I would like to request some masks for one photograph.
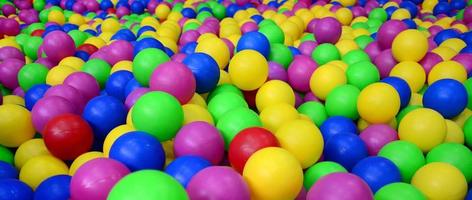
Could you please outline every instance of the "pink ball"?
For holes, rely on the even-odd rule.
[[[434,36],[438,33],[443,30],[443,28],[439,26],[435,25],[434,25],[428,28],[429,33],[430,31],[431,36]]]
[[[87,101],[86,100],[83,96],[78,90],[71,86],[66,84],[62,84],[54,86],[47,90],[43,97],[47,97],[54,96],[62,97],[72,103],[77,109],[78,113],[82,113],[83,109],[84,108]]]
[[[461,54],[457,54],[452,60],[456,61],[462,64],[467,71],[467,73],[470,73],[472,70],[472,53],[459,53]]]
[[[120,18],[126,15],[129,15],[130,14],[130,10],[126,7],[123,6],[116,9],[116,14],[118,18]]]
[[[192,71],[188,68],[184,64],[172,61],[170,61],[160,65],[154,71],[151,76],[150,81],[150,89],[156,91],[163,91],[168,93],[172,95],[178,99],[181,104],[187,103],[193,96],[195,92],[196,88],[196,82],[194,77]]]
[[[171,60],[179,63],[183,63],[183,61],[186,57],[187,55],[183,53],[176,53],[178,54],[174,54],[171,58]]]
[[[225,38],[222,38],[223,42],[224,41],[228,48],[230,52],[230,57],[233,57],[234,53],[235,46],[234,45],[231,41]]]
[[[156,0],[152,0],[147,4],[147,8],[148,12],[152,12],[153,15],[155,10],[155,9],[159,4],[160,3]]]
[[[295,92],[294,95],[295,93],[295,106],[296,108],[300,106],[303,102],[303,99],[299,93]]]
[[[247,0],[237,0],[235,1],[236,3],[237,4],[241,6],[244,5],[250,1]]]
[[[464,15],[463,19],[464,23],[468,24],[472,23],[472,6],[468,6],[464,11]]]
[[[318,24],[319,19],[317,18],[313,19],[308,23],[308,24],[306,28],[307,31],[311,33],[313,33],[315,29],[317,22]]]
[[[320,102],[320,101],[311,91],[307,93],[306,93],[303,100],[305,102],[313,101]]]
[[[408,29],[408,28],[405,23],[399,20],[392,20],[385,22],[380,28],[377,33],[377,40],[379,45],[381,49],[390,49],[392,45],[392,43],[395,37],[401,32]]]
[[[370,43],[365,47],[364,51],[369,55],[369,56],[371,60],[374,60],[382,51],[378,43],[378,42],[375,41]]]
[[[94,97],[99,95],[100,91],[100,87],[98,83],[95,78],[91,75],[87,73],[83,72],[75,72],[67,77],[64,81],[64,84],[67,85],[74,87],[76,89],[82,94],[86,101],[90,100]]]
[[[33,125],[38,132],[42,133],[43,130],[48,121],[59,115],[69,113],[77,114],[77,110],[73,103],[62,97],[56,96],[49,96],[51,97],[46,97],[39,100],[37,102],[33,107],[31,112]]]
[[[301,191],[300,192],[296,198],[295,200],[306,200],[307,198],[307,192],[305,188],[306,187],[302,187]]]
[[[7,58],[0,63],[0,83],[6,87],[10,89],[13,89],[19,86],[18,79],[17,75],[20,69],[23,67],[24,63],[23,61],[13,58]]]
[[[45,66],[49,69],[52,69],[55,65],[55,63],[50,60],[46,58],[39,58],[34,62],[37,63],[41,64]]]
[[[25,93],[21,87],[18,87],[13,90],[13,95],[20,96],[20,97],[24,97]]]
[[[118,40],[111,43],[108,47],[106,52],[105,52],[107,60],[108,63],[109,61],[109,64],[113,65],[121,61],[127,60],[132,62],[133,58],[133,46],[130,42],[123,40]]]
[[[23,53],[15,47],[6,46],[1,48],[0,49],[0,62],[4,60],[9,58],[13,58],[24,62],[25,61],[25,57]]]
[[[12,5],[8,4],[4,4],[2,7],[2,9],[1,9],[4,16],[8,17],[9,16],[16,13],[16,8]]]
[[[353,174],[347,173],[338,173],[340,172],[327,175],[321,178],[313,185],[309,191],[307,196],[307,200],[366,200],[374,200],[372,193],[369,187],[362,179],[357,176]]]
[[[367,14],[364,8],[360,6],[355,6],[351,9],[352,15],[353,13],[353,18],[359,17],[362,16],[367,16]]]
[[[133,106],[140,97],[150,91],[152,91],[148,88],[138,88],[133,91],[127,96],[125,101],[125,105],[128,110]]]
[[[288,71],[288,81],[291,86],[296,90],[302,92],[306,92],[310,91],[310,80],[311,76],[315,70],[318,66],[317,63],[308,56],[304,55],[297,55],[289,66]]]
[[[196,121],[188,124],[182,127],[177,134],[174,140],[174,152],[176,157],[191,155],[200,156],[211,162],[217,166],[222,160],[224,155],[224,141],[220,133],[214,126],[202,121]]]
[[[212,166],[204,169],[200,171],[192,178],[187,187],[187,192],[191,200],[208,200],[212,199],[217,200],[217,199],[234,200],[250,200],[250,192],[248,187],[242,176],[233,169],[229,167],[223,166]]]
[[[21,10],[28,9],[32,8],[32,3],[28,0],[14,0],[14,3],[17,8]]]
[[[248,22],[244,23],[241,27],[241,32],[244,33],[255,31],[259,30],[258,29],[258,25],[256,23],[252,22]]]
[[[87,162],[80,167],[72,177],[70,186],[71,199],[103,200],[107,198],[108,194],[112,188],[119,180],[125,176],[130,173],[129,169],[121,163],[112,159],[104,158],[97,158]]]
[[[330,43],[335,44],[339,39],[340,38],[342,29],[341,28],[342,26],[340,22],[336,19],[332,17],[327,17],[321,19],[317,22],[315,27],[313,33],[318,43]]]
[[[20,32],[20,26],[18,22],[14,19],[0,19],[0,29],[2,30],[3,34],[10,36],[15,36],[19,34]]]
[[[305,41],[301,43],[299,47],[300,52],[304,55],[311,56],[311,55],[313,51],[318,45],[318,43],[314,41]]]
[[[61,31],[53,31],[46,35],[44,39],[43,45],[44,51],[49,59],[52,61],[58,62],[64,58],[69,56],[73,56],[75,52],[75,44],[72,38],[67,34]]]
[[[86,6],[81,2],[78,2],[74,3],[74,4],[72,8],[73,11],[80,14],[84,13],[86,10]]]
[[[428,52],[430,52],[437,47],[437,46],[436,42],[435,42],[433,37],[429,37],[428,40]]]
[[[269,61],[269,71],[268,80],[280,80],[286,82],[288,81],[288,77],[287,72],[283,66],[282,65],[275,62]]]
[[[379,55],[375,57],[374,62],[374,63],[377,67],[380,73],[381,78],[384,78],[389,76],[390,72],[394,67],[397,63],[397,62],[394,57],[393,58],[392,51],[389,49],[382,51]]]
[[[420,64],[421,64],[424,69],[426,73],[427,75],[435,65],[443,60],[440,56],[432,52],[428,52],[419,63]]]
[[[25,23],[26,24],[30,24],[35,23],[39,21],[38,14],[39,13],[35,10],[33,9],[29,9],[27,10],[21,10],[18,15],[19,19]]]
[[[369,126],[360,133],[360,138],[363,140],[367,147],[369,155],[374,156],[372,155],[377,155],[381,148],[387,144],[393,141],[398,140],[398,136],[396,131],[394,129],[387,125],[383,124],[375,124]]]
[[[189,30],[185,32],[181,35],[181,36],[179,40],[179,45],[183,46],[184,45],[190,42],[193,42],[197,40],[200,35],[200,33],[198,31],[194,30]]]

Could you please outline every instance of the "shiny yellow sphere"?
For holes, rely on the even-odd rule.
[[[399,20],[410,19],[411,17],[411,15],[409,11],[408,10],[403,8],[400,8],[396,10],[392,13],[391,19],[394,20]]]
[[[280,103],[273,105],[269,106],[260,113],[260,119],[264,127],[274,133],[275,132],[281,127],[283,123],[291,121],[299,118],[299,114],[297,110],[292,106],[285,103]]]
[[[66,66],[74,68],[76,70],[80,70],[84,62],[83,60],[77,57],[71,56],[70,56],[61,60],[58,65],[61,66]]]
[[[314,95],[320,99],[325,100],[327,96],[335,87],[346,84],[347,80],[345,72],[339,67],[334,65],[327,64],[319,67],[315,70],[310,79],[310,88]]]
[[[86,39],[84,43],[85,44],[89,44],[93,45],[98,48],[100,48],[106,45],[106,42],[102,39],[98,37],[91,37],[87,39]]]
[[[3,102],[4,106],[6,104],[13,104],[17,105],[22,106],[24,107],[25,105],[25,101],[22,97],[15,95],[7,95],[3,97]]]
[[[191,100],[186,104],[194,104],[204,107],[202,108],[207,108],[207,105],[205,100],[200,94],[196,93],[195,93]]]
[[[87,152],[81,155],[74,160],[70,167],[69,171],[69,175],[73,176],[75,174],[79,167],[80,167],[87,162],[93,159],[97,158],[101,158],[105,157],[102,152],[94,151],[90,151],[92,152]]]
[[[213,119],[211,115],[208,111],[208,110],[203,107],[199,105],[193,104],[186,104],[182,106],[182,107],[184,114],[184,120],[183,125],[188,124],[192,122],[199,121],[203,121],[213,125],[214,123]]]
[[[351,11],[347,8],[339,8],[335,13],[335,15],[339,22],[343,25],[349,25],[351,22],[353,18],[353,15]]]
[[[220,69],[220,77],[217,85],[227,84],[231,84],[232,83],[231,78],[229,74],[229,73],[224,70]]]
[[[431,70],[428,76],[428,84],[430,85],[435,82],[442,79],[446,79],[447,78],[456,80],[460,82],[465,82],[467,79],[467,72],[464,67],[463,65],[458,62],[454,61],[444,61],[435,65]]]
[[[81,26],[81,25],[86,23],[84,17],[79,14],[73,13],[75,14],[72,14],[69,18],[69,23],[74,24],[80,26]]]
[[[101,26],[101,27],[102,32],[109,32],[114,33],[118,31],[119,30],[121,26],[119,22],[116,19],[112,18],[108,18],[104,20]]]
[[[24,165],[21,169],[19,175],[19,179],[24,182],[28,185],[34,190],[38,185],[46,179],[53,176],[58,175],[63,175],[61,174],[68,175],[69,170],[66,164],[57,158],[50,155],[40,155],[42,156],[37,156],[31,159],[27,162]]]
[[[54,22],[58,24],[62,25],[64,24],[66,20],[64,15],[61,11],[55,10],[51,10],[49,13],[48,17],[48,21],[50,22]]]
[[[32,139],[35,133],[35,130],[32,123],[31,114],[27,109],[22,106],[14,104],[7,104],[3,105],[0,105],[0,145],[7,147],[18,147],[24,142]]]
[[[446,137],[444,141],[445,142],[451,142],[455,143],[464,144],[464,134],[462,128],[455,122],[451,120],[447,119],[446,120],[447,130]]]
[[[257,89],[262,86],[267,79],[269,71],[268,63],[264,56],[258,52],[253,50],[244,50],[235,54],[233,58],[230,60],[228,72],[234,85],[243,90],[249,91]]]
[[[364,88],[360,93],[358,97],[357,103],[357,107],[360,117],[370,123],[388,123],[395,117],[398,112],[400,108],[400,97],[397,91],[391,85],[384,83],[374,83]]]
[[[46,78],[46,83],[53,86],[58,85],[63,83],[63,82],[68,76],[77,71],[77,70],[71,67],[67,66],[57,66],[53,68],[49,70],[49,71]]]
[[[257,92],[255,100],[258,111],[263,111],[267,107],[281,103],[285,103],[294,107],[295,103],[295,95],[293,89],[285,82],[278,80],[272,80],[263,84]]]
[[[441,46],[448,47],[455,51],[456,52],[460,52],[461,50],[467,46],[467,45],[463,40],[456,38],[451,38],[444,41],[439,45]]]
[[[416,62],[408,61],[404,61],[406,62],[401,62],[394,66],[390,73],[390,76],[392,76],[401,78],[407,82],[412,92],[416,92],[420,90],[423,86],[425,84],[426,78],[426,74],[424,69],[421,65]]]
[[[360,48],[354,40],[339,40],[335,45],[339,51],[341,55],[342,56],[343,56],[349,52],[353,50],[356,50]]]
[[[26,162],[33,158],[37,156],[44,155],[51,155],[46,146],[43,139],[38,138],[36,139],[32,139],[25,142],[21,144],[15,153],[14,160],[15,166],[19,169],[21,169]]]
[[[118,71],[119,71],[123,70],[132,72],[132,61],[124,60],[122,61],[120,61],[115,64],[111,69],[110,74],[112,74]]]
[[[198,52],[205,53],[212,57],[217,63],[220,69],[225,69],[229,62],[230,58],[230,52],[228,47],[224,41],[216,37],[210,37],[212,38],[207,38],[199,42],[196,47],[195,52]]]
[[[428,41],[426,37],[420,31],[413,29],[409,29],[404,31],[403,31],[397,35],[393,41],[392,46],[392,53],[395,59],[400,62],[405,61],[411,61],[418,62],[424,57],[428,50]]]
[[[446,46],[440,46],[430,51],[438,55],[443,59],[441,60],[447,61],[451,60],[454,56],[456,56],[458,52],[453,49]]]

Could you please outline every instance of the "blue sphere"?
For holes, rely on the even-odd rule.
[[[147,31],[151,31],[155,32],[157,30],[153,27],[149,26],[144,26],[142,27],[138,30],[137,35],[138,37],[142,35],[140,34],[142,34]],[[147,38],[142,38],[145,39]]]
[[[70,197],[70,188],[71,176],[67,175],[57,175],[46,179],[36,188],[35,193],[34,199],[37,200],[62,200],[69,199]]]
[[[132,79],[128,81],[127,85],[125,86],[125,90],[124,92],[126,93],[124,93],[126,97],[132,92],[137,89],[141,87],[142,87],[138,81],[134,78],[132,78]]]
[[[332,161],[336,162],[340,164],[348,170],[350,171],[354,165],[364,158],[368,156],[368,152],[365,143],[361,140],[359,136],[354,134],[338,134],[331,137],[328,141],[325,146],[324,153],[324,159],[327,161]]]
[[[140,51],[141,51],[148,48],[155,48],[163,50],[164,48],[163,44],[159,41],[153,38],[144,38],[136,42],[135,46],[134,44],[134,48],[133,53],[135,57]]]
[[[398,8],[394,6],[389,6],[391,7],[387,7],[385,10],[388,16],[388,19],[390,19],[392,15]]]
[[[194,18],[198,15],[197,14],[192,8],[185,8],[181,10],[182,15],[187,18]]]
[[[98,35],[96,31],[89,29],[88,29],[83,32],[86,33],[87,33],[93,36],[97,36]]]
[[[113,3],[109,0],[102,0],[100,3],[100,9],[105,11],[110,8],[113,8]]]
[[[257,51],[263,55],[264,57],[268,58],[270,54],[270,45],[269,41],[266,36],[259,32],[255,31],[251,32],[249,32],[244,34],[240,39],[237,44],[236,48],[237,52],[248,49]]]
[[[197,42],[189,42],[183,46],[180,51],[183,53],[187,54],[188,55],[195,53],[196,45],[197,47]]]
[[[415,22],[411,19],[403,19],[405,20],[401,20],[407,25],[408,29],[417,29],[417,26],[416,22]]]
[[[28,185],[21,181],[16,179],[0,179],[0,200],[29,200],[33,199],[33,195],[34,195],[33,191]]]
[[[269,7],[278,8],[279,7],[279,3],[278,5],[277,1],[272,1],[267,4]]]
[[[401,2],[399,6],[401,7],[399,8],[403,8],[408,10],[411,16],[411,18],[415,18],[418,12],[418,9],[416,4],[410,1],[405,1]]]
[[[411,96],[411,90],[407,82],[404,80],[400,78],[396,77],[388,77],[380,81],[391,85],[397,91],[400,97],[401,102],[401,106],[399,107],[403,108],[407,106],[409,104]]]
[[[32,87],[27,91],[26,92],[24,97],[25,101],[25,107],[29,110],[31,111],[36,102],[42,98],[46,92],[51,86],[46,84],[37,84]]]
[[[104,140],[107,134],[114,128],[119,125],[125,124],[126,120],[127,113],[127,109],[121,101],[114,97],[110,96],[99,96],[90,100],[85,107],[82,116],[89,124],[92,128],[95,136],[95,142],[99,142]]]
[[[170,57],[171,57],[175,54],[174,53],[170,48],[166,47],[164,47],[164,52]]]
[[[320,130],[322,134],[325,144],[332,136],[343,133],[348,133],[357,134],[358,130],[356,124],[349,118],[341,116],[332,116],[325,120],[320,127]]]
[[[126,100],[125,92],[125,88],[128,82],[134,77],[132,73],[132,72],[127,71],[125,70],[121,70],[111,74],[106,83],[105,89],[108,95],[112,96],[122,101]]]
[[[76,30],[80,27],[76,26],[78,25],[72,24],[67,23],[62,26],[63,31],[68,32],[73,31],[71,30]]]
[[[260,15],[254,15],[252,16],[251,17],[252,21],[253,20],[258,24],[265,19],[264,18],[264,17]]]
[[[0,180],[3,179],[17,179],[19,174],[18,175],[18,171],[12,164],[2,161],[0,161]]]
[[[424,1],[422,0],[407,0],[410,1],[417,5],[422,3]]]
[[[438,45],[439,45],[444,41],[451,38],[458,38],[460,37],[460,33],[457,31],[453,29],[446,29],[437,33],[435,37],[434,38],[435,43]]]
[[[204,53],[194,53],[187,56],[183,61],[192,72],[196,80],[196,91],[199,93],[206,93],[212,91],[216,87],[220,77],[220,70],[216,62],[213,58],[208,55]]]
[[[116,8],[123,7],[125,7],[129,9],[130,7],[129,3],[126,1],[118,1],[117,5],[116,3]]]
[[[125,134],[121,136],[112,144],[109,155],[110,158],[117,160],[126,165],[131,171],[135,171],[139,170],[148,169],[163,170],[166,158],[164,150],[159,140],[153,136],[145,132],[139,131],[134,131]]]
[[[352,173],[358,176],[364,180],[369,186],[374,193],[384,186],[390,184],[390,183],[401,182],[402,180],[401,174],[397,166],[391,161],[386,158],[375,156],[365,158],[357,163],[352,170]]]
[[[132,31],[128,29],[122,29],[118,31],[111,37],[111,40],[118,40],[135,41],[136,39],[136,37]]]
[[[290,46],[288,47],[291,52],[293,56],[300,55],[301,55],[301,54],[300,50],[292,46]]]
[[[443,79],[435,82],[428,87],[423,95],[423,103],[424,107],[433,109],[438,112],[444,117],[450,119],[458,115],[466,108],[468,101],[468,95],[466,89],[462,83],[456,80],[450,79]]]
[[[465,200],[472,200],[472,188],[470,188],[465,198]]]
[[[200,157],[196,156],[181,156],[176,159],[169,164],[165,170],[165,172],[173,177],[181,184],[185,187],[186,187],[188,183],[189,183],[193,176],[203,169],[212,165],[211,164],[210,162]]]
[[[229,17],[233,17],[235,13],[241,9],[237,4],[233,4],[229,5],[226,9],[226,15]]]
[[[143,3],[139,1],[135,1],[131,4],[131,8],[130,9],[132,13],[139,14],[143,14],[145,9],[145,7]]]
[[[434,7],[433,12],[434,15],[444,14],[449,15],[451,12],[451,7],[447,1],[447,0],[445,1],[447,2],[440,2]]]
[[[80,50],[78,51],[76,51],[74,55],[74,56],[79,58],[84,61],[84,62],[89,60],[90,56],[87,52]]]
[[[74,9],[73,8],[74,3],[75,5],[75,0],[67,0],[65,3],[65,9],[70,10]]]
[[[468,47],[472,46],[472,31],[471,31],[461,34],[460,38],[465,42],[466,42],[466,43]]]
[[[462,0],[452,0],[450,4],[451,4],[451,7],[455,10],[459,10],[464,9],[467,5],[466,1]]]
[[[472,46],[468,46],[464,48],[463,48],[460,53],[472,53]]]

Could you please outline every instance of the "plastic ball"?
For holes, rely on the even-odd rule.
[[[357,102],[357,106],[359,114],[362,118],[371,123],[386,123],[393,119],[398,112],[400,108],[400,98],[397,91],[393,87],[388,84],[384,83],[375,83],[368,86],[362,90],[360,94]]]
[[[271,131],[275,133],[281,126],[284,123],[299,118],[299,115],[296,109],[292,106],[285,103],[280,103],[278,104],[270,105],[261,112],[260,113],[260,118],[262,123],[264,127]]]
[[[400,78],[406,81],[410,87],[410,88],[412,92],[416,92],[420,90],[424,85],[426,80],[426,75],[425,71],[421,65],[416,62],[406,61],[405,62],[401,62],[399,63],[391,70],[390,75],[391,76]]]
[[[5,162],[0,160],[0,180],[5,179],[17,179],[19,174],[18,175],[18,170],[10,163]]]
[[[5,199],[12,200],[16,200],[33,199],[34,197],[34,193],[30,186],[19,180],[13,179],[0,179],[0,198]]]
[[[347,79],[344,71],[340,67],[333,65],[328,64],[328,65],[321,66],[315,70],[310,79],[310,88],[313,93],[320,99],[325,100],[328,95],[332,90],[338,86],[343,85],[347,83]]]
[[[151,76],[149,85],[151,90],[160,91],[166,92],[173,95],[174,97],[178,99],[181,104],[185,104],[192,98],[196,88],[196,83],[195,78],[191,70],[189,69],[183,64],[172,61],[161,64],[157,69],[155,69]],[[178,79],[178,82],[174,81]]]
[[[388,84],[395,88],[395,89],[398,93],[400,98],[400,102],[401,102],[400,108],[403,108],[407,106],[410,101],[411,97],[411,92],[412,92],[407,82],[404,80],[400,78],[396,77],[388,77],[380,81]]]
[[[389,143],[393,141],[398,140],[397,132],[389,126],[388,125],[380,124],[374,124],[369,126],[361,132],[360,137],[364,142],[366,145],[368,149],[369,155],[377,155],[378,153],[382,148],[384,146]]]
[[[44,94],[43,98],[46,98],[54,96],[61,97],[72,103],[78,113],[81,113],[86,104],[86,100],[78,90],[71,86],[63,84],[62,84],[51,87]]]
[[[252,50],[242,50],[234,55],[234,56],[230,61],[228,71],[232,81],[234,85],[243,90],[248,91],[254,90],[258,88],[263,85],[267,78],[269,74],[269,67],[265,58],[259,52]]]
[[[294,93],[291,87],[286,83],[282,81],[277,80],[273,80],[267,82],[263,84],[257,92],[256,97],[256,104],[259,111],[263,111],[267,107],[281,103],[286,103],[293,106],[295,103],[295,98]]]
[[[383,49],[387,49],[391,48],[392,44],[393,41],[396,36],[403,31],[407,30],[407,26],[402,21],[398,20],[390,20],[386,22],[380,27],[380,28],[377,33],[378,42],[379,46]]]
[[[433,67],[428,75],[428,84],[432,84],[437,81],[443,79],[453,79],[458,81],[462,83],[466,81],[467,79],[467,72],[465,68],[458,62],[454,61],[444,61],[439,63],[434,66]]]
[[[195,52],[198,52],[205,53],[211,56],[217,63],[220,69],[224,69],[228,65],[230,58],[230,54],[228,46],[226,45],[224,41],[218,38],[208,38],[198,43],[197,48],[196,46]]]
[[[344,172],[338,172],[329,174],[319,179],[312,187],[308,192],[307,199],[340,199],[348,197],[354,199],[358,199],[373,200],[372,192],[367,184],[360,178],[356,175]]]
[[[406,183],[396,182],[398,183],[393,183],[386,185],[376,192],[374,198],[380,200],[390,200],[398,198],[405,198],[413,200],[425,200],[426,198],[422,192],[415,187],[407,183]]]
[[[460,170],[465,177],[468,183],[472,178],[472,171],[469,166],[471,165],[472,161],[472,152],[466,147],[460,144],[450,143],[445,143],[440,145],[439,145],[434,148],[427,154],[426,159],[427,163],[439,162],[448,163]]]
[[[282,44],[272,44],[270,50],[269,60],[276,62],[285,67],[283,68],[288,68],[290,63],[293,61],[293,56],[289,48]]]
[[[34,137],[35,132],[32,121],[31,117],[31,113],[25,108],[21,106],[12,104],[6,104],[4,105],[0,105],[0,145],[8,147],[18,147],[24,142]]]
[[[355,174],[364,180],[369,186],[374,193],[384,186],[396,182],[400,182],[402,177],[399,170],[392,161],[382,157],[378,157],[374,156],[375,157],[369,157],[362,160],[357,163],[352,170],[352,173]]]
[[[323,65],[331,61],[338,60],[340,59],[340,55],[339,51],[334,44],[326,43],[324,44],[318,45],[313,51],[311,55],[312,59],[315,60],[318,65]]]
[[[363,142],[357,135],[345,133],[341,133],[343,134],[338,134],[331,137],[327,142],[325,146],[324,153],[324,159],[328,161],[332,161],[337,162],[350,171],[354,165],[359,161],[368,156],[368,154],[366,145]]]
[[[56,175],[58,176],[53,176],[45,180],[36,188],[34,196],[35,199],[66,199],[70,198],[70,190],[69,192],[70,186],[71,176],[65,175]]]
[[[292,87],[298,91],[305,92],[311,91],[310,90],[310,86],[309,86],[311,75],[316,69],[317,68],[317,64],[308,56],[302,55],[298,55],[300,56],[295,56],[293,62],[292,61],[288,67],[287,73],[288,77],[288,82]]]
[[[39,185],[43,181],[52,176],[63,174],[68,174],[68,169],[67,165],[60,160],[52,156],[48,155],[41,155],[30,159],[29,161],[24,164],[20,171],[19,178],[31,187],[31,188],[36,189]]]
[[[105,91],[106,91],[108,95],[112,96],[122,101],[124,101],[126,97],[124,93],[125,93],[125,88],[128,82],[133,78],[133,74],[131,72],[122,70],[111,74],[105,85]]]
[[[211,115],[205,107],[199,105],[193,104],[187,104],[182,106],[182,107],[184,114],[184,120],[183,124],[185,125],[194,122],[199,121],[203,121],[208,123],[212,125],[214,125],[214,123],[213,119]]]
[[[320,127],[323,123],[328,117],[325,108],[321,103],[313,101],[307,101],[299,106],[297,109],[299,113],[307,116],[318,126],[316,127]]]
[[[99,83],[97,81],[93,76],[87,73],[81,72],[75,72],[67,77],[64,81],[64,84],[67,85],[71,86],[78,90],[85,98],[86,100],[90,100],[94,97],[99,95],[100,89]]]
[[[224,139],[225,143],[225,147],[228,148],[230,143],[237,134],[242,130],[249,127],[262,126],[261,120],[260,120],[258,115],[253,111],[247,108],[241,107],[240,108],[236,108],[227,113],[218,121],[217,126],[218,129],[222,135]]]
[[[420,149],[414,144],[406,141],[395,141],[386,145],[379,151],[378,155],[386,158],[393,162],[397,166],[400,171],[402,178],[404,182],[409,182],[416,171],[426,163],[424,156]]]
[[[417,30],[409,29],[410,30],[405,30],[401,32],[397,35],[393,41],[392,46],[392,53],[396,60],[400,62],[405,61],[411,61],[418,62],[424,57],[427,52],[428,48],[428,42],[426,37],[422,33]]]
[[[341,35],[341,28],[342,24],[335,18],[331,17],[327,17],[319,20],[316,24],[315,29],[314,27],[313,33],[316,39],[319,43],[331,43],[333,44],[337,42]]]
[[[74,160],[70,166],[69,173],[69,175],[73,176],[81,166],[89,161],[97,158],[101,158],[105,157],[103,153],[102,152],[94,151],[90,151],[79,156]],[[108,157],[108,156],[109,155],[105,156]]]
[[[360,61],[362,62],[357,62],[349,66],[346,71],[346,75],[348,83],[357,87],[360,89],[362,89],[371,84],[380,80],[380,75],[378,69],[369,61]]]
[[[357,109],[357,99],[361,91],[356,87],[352,85],[343,85],[335,88],[329,93],[326,99],[325,103],[326,113],[330,116],[342,116],[350,118],[354,120],[358,118],[359,116]]]
[[[43,47],[44,53],[49,57],[47,58],[53,61],[58,62],[62,59],[69,56],[73,56],[75,52],[75,44],[71,37],[65,33],[61,31],[53,31],[46,35],[46,36],[42,45]]]
[[[248,106],[246,102],[240,93],[228,92],[221,92],[217,94],[216,94],[216,90],[210,94],[215,94],[217,95],[211,96],[209,96],[213,98],[211,98],[208,103],[208,110],[213,117],[213,119],[217,122],[225,114],[229,111],[235,108],[242,107],[248,108]]]
[[[33,86],[38,84],[42,84],[46,82],[46,78],[48,71],[48,69],[44,66],[43,65],[34,63],[35,64],[28,64],[22,67],[18,73],[18,81],[21,87],[24,91],[28,91]]]
[[[210,162],[200,157],[196,156],[182,156],[173,161],[166,167],[165,172],[173,177],[181,184],[186,188],[192,177],[200,171],[207,167],[211,166]]]
[[[427,108],[433,109],[438,112],[446,118],[452,118],[458,115],[466,108],[468,100],[467,92],[464,86],[458,81],[451,79],[442,79],[435,82],[427,88],[423,96],[423,105]]]
[[[353,134],[357,133],[357,128],[355,123],[350,119],[346,117],[338,116],[332,116],[334,117],[330,117],[323,122],[320,127],[321,132],[323,136],[325,142],[327,142],[332,136],[343,133],[349,133]]]
[[[2,74],[2,79],[0,80],[0,84],[1,84],[10,89],[14,89],[14,88],[18,87],[18,77],[17,75],[21,68],[24,64],[24,62],[20,60],[12,58],[10,58],[3,60],[3,61],[0,65],[0,71]]]
[[[199,93],[205,93],[210,91],[214,89],[218,82],[220,73],[219,70],[218,65],[213,58],[208,55],[204,53],[194,53],[187,56],[183,61],[192,72],[195,78],[196,82],[196,91]]]
[[[140,84],[144,86],[148,86],[150,78],[154,70],[161,64],[166,62],[170,60],[169,56],[163,51],[159,49],[152,48],[148,48],[141,51],[134,57],[133,64],[133,73],[135,77],[139,82]]]
[[[327,161],[322,161],[324,162],[319,162],[310,167],[305,171],[304,178],[304,187],[308,192],[313,185],[314,184],[321,178],[327,175],[338,172],[347,172],[347,170],[342,166],[335,162]]]
[[[240,52],[244,50],[253,50],[258,52],[266,58],[269,58],[270,52],[270,45],[269,41],[265,35],[259,32],[253,31],[255,32],[249,32],[243,35],[242,36],[239,40],[236,46],[236,52]]]

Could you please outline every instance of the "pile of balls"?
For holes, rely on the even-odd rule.
[[[452,0],[188,0],[0,0],[0,200],[106,200],[186,200],[381,200],[472,200],[472,77],[472,0]]]

